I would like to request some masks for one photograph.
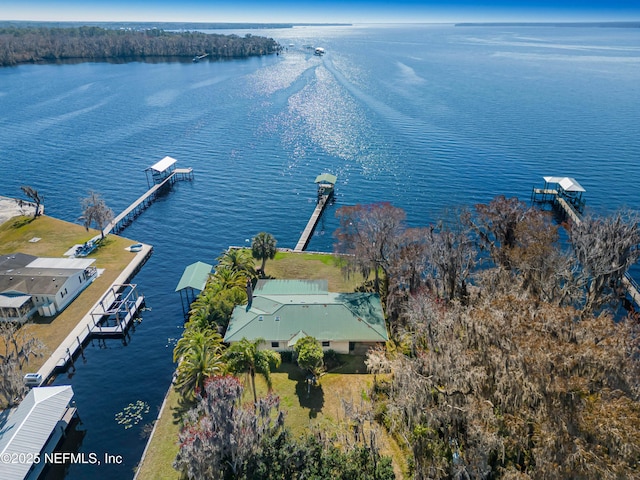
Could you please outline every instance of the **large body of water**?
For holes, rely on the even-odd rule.
[[[20,185],[31,185],[46,196],[46,214],[73,222],[80,216],[80,200],[91,189],[99,192],[117,214],[147,189],[144,169],[168,154],[178,160],[178,166],[195,168],[195,181],[181,182],[146,211],[124,232],[124,236],[154,245],[153,257],[135,278],[150,307],[126,346],[118,339],[89,345],[74,374],[60,375],[55,383],[72,383],[84,434],[79,451],[123,455],[123,465],[73,465],[66,473],[68,479],[130,478],[144,448],[142,426],[155,418],[173,373],[172,348],[183,324],[180,297],[174,290],[185,266],[199,260],[211,263],[228,245],[241,245],[261,230],[273,233],[280,246],[293,248],[315,204],[314,176],[325,171],[338,175],[337,202],[327,210],[308,249],[331,251],[336,207],[385,200],[405,209],[410,225],[427,225],[448,207],[487,202],[499,193],[528,200],[533,184],[541,185],[543,175],[574,176],[585,188],[588,207],[600,214],[625,206],[640,210],[640,29],[529,27],[462,27],[427,25],[407,26],[311,27],[250,32],[272,36],[288,48],[282,55],[225,62],[33,65],[0,70],[0,195],[20,196]],[[127,430],[114,419],[128,404],[143,401],[151,407],[138,425]],[[327,55],[315,57],[305,45],[324,46]]]

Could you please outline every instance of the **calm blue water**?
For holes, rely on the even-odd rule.
[[[168,154],[178,159],[178,166],[195,168],[195,181],[179,183],[135,221],[123,235],[155,246],[154,255],[135,279],[151,307],[125,347],[118,339],[89,345],[74,374],[58,376],[57,383],[72,383],[85,434],[80,451],[123,455],[125,462],[118,466],[71,466],[67,479],[131,478],[144,446],[140,429],[155,418],[174,369],[170,356],[182,322],[181,298],[173,291],[185,266],[199,260],[210,262],[229,245],[240,245],[263,229],[276,235],[279,246],[294,247],[315,202],[314,176],[325,171],[338,174],[337,203],[328,209],[308,249],[330,251],[336,222],[333,212],[341,205],[387,200],[405,209],[412,226],[431,223],[447,207],[487,202],[498,193],[528,200],[532,185],[541,185],[543,175],[574,176],[587,190],[587,204],[598,214],[626,206],[640,210],[640,178],[640,33],[639,29],[412,26],[365,26],[361,27],[311,27],[263,32],[291,48],[281,56],[214,63],[37,65],[0,70],[0,195],[19,196],[21,185],[30,184],[46,196],[46,214],[73,222],[80,216],[80,200],[91,188],[101,193],[115,213],[123,209],[147,189],[144,169]],[[126,430],[114,420],[116,414],[140,399],[151,407],[139,425]],[[328,52],[322,59],[312,55],[305,45],[323,46]]]

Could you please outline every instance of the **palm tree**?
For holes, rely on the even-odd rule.
[[[222,337],[216,331],[211,329],[199,330],[188,324],[182,337],[177,343],[173,353],[173,360],[179,362],[175,384],[177,389],[185,399],[191,400],[198,389],[202,390],[206,379],[214,375],[224,373],[224,363],[222,359],[223,348]]]
[[[217,268],[215,273],[212,277],[212,281],[216,286],[218,291],[238,289],[245,292],[247,277],[245,273],[233,270],[228,267]]]
[[[253,238],[252,245],[252,256],[258,260],[262,260],[261,270],[264,275],[265,264],[267,259],[274,259],[276,252],[276,239],[270,233],[264,232],[260,232]]]
[[[225,267],[237,272],[245,273],[251,277],[255,277],[254,259],[250,250],[243,248],[230,248],[219,256],[217,259],[219,267]]]
[[[255,384],[255,377],[256,373],[263,376],[269,389],[273,388],[270,374],[272,366],[276,368],[280,366],[281,362],[281,358],[279,353],[271,350],[259,350],[259,346],[264,340],[261,338],[251,341],[244,338],[238,342],[231,345],[225,355],[228,369],[233,373],[247,372],[251,379],[251,383],[254,396],[254,401],[257,405],[257,396]]]

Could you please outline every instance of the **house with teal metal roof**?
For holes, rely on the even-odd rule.
[[[324,280],[259,280],[247,305],[237,306],[234,310],[224,337],[225,343],[231,344],[245,338],[251,341],[262,337],[265,341],[262,347],[278,351],[291,351],[297,340],[308,335],[314,337],[322,344],[323,350],[331,349],[339,353],[362,353],[377,344],[388,341],[388,334],[379,295],[371,293],[336,293],[328,291],[328,282]]]

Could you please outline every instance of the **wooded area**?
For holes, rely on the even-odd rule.
[[[385,302],[392,339],[385,349],[370,350],[366,366],[376,377],[372,407],[374,416],[407,451],[407,474],[413,478],[520,478],[637,478],[637,461],[640,456],[640,358],[639,353],[640,325],[634,309],[626,317],[620,307],[624,292],[621,282],[624,272],[640,258],[640,230],[637,212],[623,211],[607,217],[585,217],[580,225],[566,224],[570,242],[564,246],[550,214],[530,207],[518,200],[501,196],[472,210],[455,211],[431,227],[407,228],[404,211],[387,203],[339,208],[336,250],[353,254],[350,269],[368,272],[381,271],[369,288],[379,290]]]
[[[278,51],[279,46],[274,39],[248,35],[241,37],[234,35],[207,34],[200,32],[170,32],[159,29],[136,30],[126,29],[108,29],[92,26],[83,26],[74,28],[27,27],[9,27],[0,29],[0,66],[10,66],[25,63],[59,61],[63,60],[98,61],[117,59],[125,61],[165,57],[182,57],[190,59],[197,55],[208,54],[210,59],[233,58],[270,54]]]

